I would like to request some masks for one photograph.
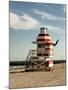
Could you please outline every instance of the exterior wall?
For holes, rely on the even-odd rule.
[[[39,34],[37,38],[37,42],[39,42],[37,45],[37,55],[40,56],[52,57],[53,55],[53,43],[52,45],[53,42],[50,36],[48,35],[50,34]],[[44,43],[44,44],[43,45],[43,43]]]
[[[49,60],[49,67],[52,67],[53,65],[53,60]]]
[[[53,59],[52,61],[53,53],[53,43],[52,39],[48,33],[47,32],[47,28],[43,28],[45,27],[41,28],[40,29],[40,34],[38,34],[36,41],[32,43],[38,44],[37,45],[37,56],[39,59],[37,60],[42,60],[45,64],[44,60],[45,60],[48,66],[48,67],[52,67],[53,65]]]

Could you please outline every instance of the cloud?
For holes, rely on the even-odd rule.
[[[24,30],[22,29],[27,30],[28,30],[36,28],[36,29],[41,27],[42,26],[47,27],[49,31],[50,32],[60,34],[64,34],[65,33],[64,29],[63,31],[61,27],[57,27],[53,25],[47,24],[49,25],[42,24],[44,23],[38,22],[38,21],[27,14],[25,14],[21,16],[14,13],[10,12],[10,27],[16,30],[16,29],[19,30]],[[41,13],[40,12],[40,14],[41,14]]]
[[[27,14],[25,14],[21,16],[14,13],[10,12],[10,27],[14,29],[20,29],[18,30],[23,29],[27,29],[25,30],[29,29],[32,29],[36,27],[39,23],[37,20]]]
[[[49,20],[64,20],[64,18],[63,17],[59,17],[51,14],[37,9],[33,9],[34,13],[40,15],[42,19],[46,19],[45,18]]]
[[[60,28],[55,26],[49,25],[46,26],[51,30],[58,30],[58,31],[62,29]]]
[[[48,24],[47,25],[40,23],[40,27],[43,27],[48,28],[48,33],[51,33],[59,35],[65,35],[65,29],[63,27],[59,27],[54,25]]]
[[[47,25],[48,30],[53,33],[60,34],[65,34],[65,30],[59,27],[58,27],[51,25]]]

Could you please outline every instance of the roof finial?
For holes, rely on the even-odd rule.
[[[41,35],[42,34],[46,34],[48,29],[44,27],[41,27],[40,30]]]

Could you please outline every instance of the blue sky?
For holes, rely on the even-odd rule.
[[[9,31],[10,35],[9,38],[10,36],[10,60],[16,60],[14,61],[19,60],[25,60],[27,56],[29,50],[32,49],[36,49],[36,45],[31,43],[33,42],[31,41],[35,41],[37,36],[40,31],[39,29],[43,26],[48,28],[48,31],[54,41],[57,41],[55,40],[59,39],[59,42],[55,48],[54,46],[54,55],[53,59],[65,59],[65,8],[63,4],[54,4],[40,3],[24,2],[14,1],[10,1],[9,4],[10,21]]]

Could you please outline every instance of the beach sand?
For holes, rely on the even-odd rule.
[[[55,86],[59,86],[66,85],[66,73],[65,75],[66,71],[66,68],[65,63],[61,63],[63,64],[55,64],[55,70],[56,71],[52,72],[47,71],[49,72],[45,71],[41,71],[27,72],[21,72],[9,73],[9,79],[10,77],[9,84],[9,88],[26,88],[41,87],[46,87]]]

